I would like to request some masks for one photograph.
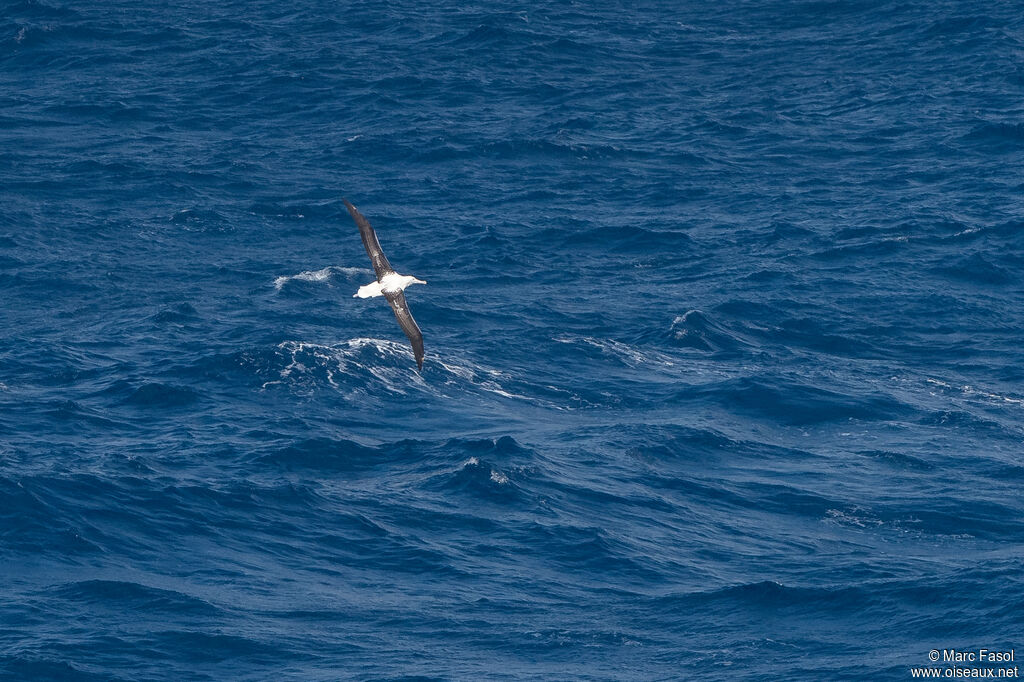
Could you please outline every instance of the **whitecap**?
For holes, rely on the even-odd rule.
[[[515,400],[559,410],[575,409],[570,405],[560,404],[534,394],[530,387],[509,374],[462,358],[428,356],[431,368],[423,374],[416,372],[411,348],[406,341],[359,337],[328,344],[291,340],[279,343],[276,347],[281,357],[276,376],[261,384],[264,389],[277,385],[287,385],[302,391],[322,389],[335,390],[354,400],[365,400],[366,395],[379,399],[382,392],[404,397],[417,392],[428,393],[441,398],[451,398],[460,393],[486,394],[504,400]],[[548,385],[547,390],[556,392],[577,403],[580,399],[575,393]]]
[[[597,348],[619,358],[627,365],[634,366],[641,364],[659,364],[672,367],[675,363],[664,354],[653,351],[643,352],[630,345],[610,339],[602,339],[586,336],[562,336],[553,338],[554,341],[561,343],[583,343]]]
[[[925,378],[926,382],[951,391],[958,390],[962,395],[970,397],[978,397],[986,399],[990,401],[1010,404],[1024,406],[1024,399],[1001,394],[986,390],[976,388],[970,385],[962,385],[957,387],[947,382],[932,378]]]
[[[334,274],[342,274],[348,276],[363,275],[370,276],[374,275],[369,268],[355,267],[328,266],[318,270],[304,271],[294,275],[278,276],[274,281],[274,287],[278,292],[291,280],[314,282],[327,282]]]

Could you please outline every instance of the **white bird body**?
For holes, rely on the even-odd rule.
[[[380,281],[375,281],[360,287],[353,297],[366,298],[382,296],[386,293],[397,293],[402,291],[411,284],[426,284],[426,282],[409,275],[403,275],[393,272],[383,275]]]

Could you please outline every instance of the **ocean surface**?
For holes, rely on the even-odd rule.
[[[1018,2],[721,0],[717,2],[357,2],[0,0],[0,678],[15,680],[448,680],[909,679],[933,649],[1024,651],[1024,15]],[[342,196],[367,215],[395,269],[428,281],[406,292],[427,344],[422,374],[386,301],[352,297],[374,275]]]

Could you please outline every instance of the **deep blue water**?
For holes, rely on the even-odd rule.
[[[1018,4],[927,1],[640,3],[165,2],[0,1],[0,677],[22,680],[642,679],[907,679],[932,648],[1024,649],[1024,16]],[[366,213],[396,269],[428,280],[406,292],[427,343],[422,375],[386,303],[351,297],[373,274],[342,195]]]

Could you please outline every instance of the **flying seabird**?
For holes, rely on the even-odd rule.
[[[377,281],[361,286],[353,297],[365,298],[383,296],[388,300],[399,324],[411,343],[418,368],[422,370],[424,354],[422,334],[409,310],[403,290],[411,284],[426,284],[426,282],[411,276],[398,274],[391,266],[381,248],[374,230],[367,220],[346,198],[342,200],[359,229],[363,244],[372,262]]]

